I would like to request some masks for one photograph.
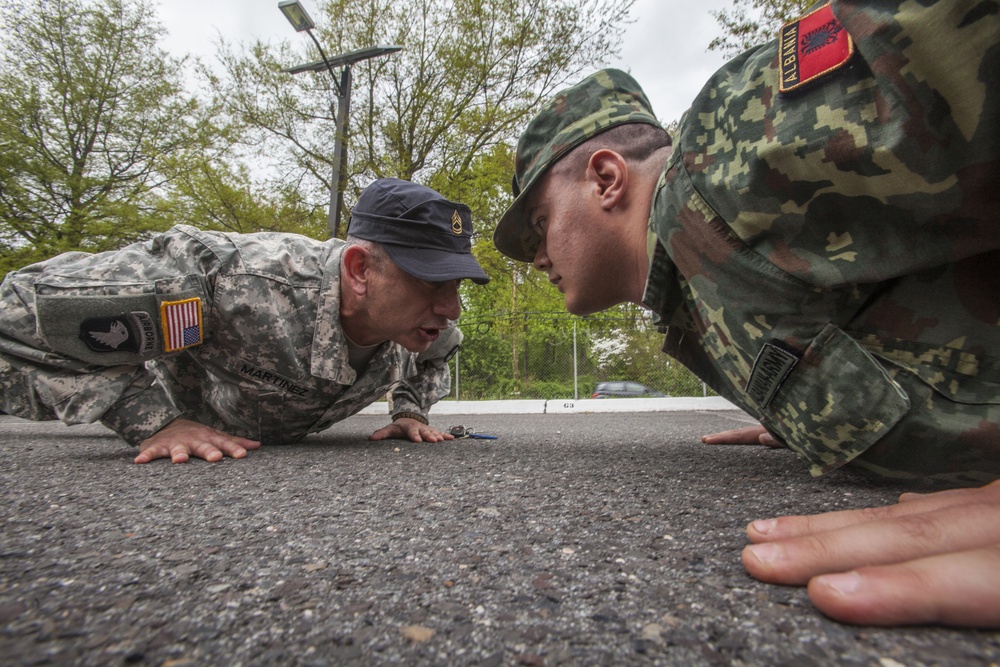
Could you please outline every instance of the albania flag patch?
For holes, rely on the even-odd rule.
[[[854,52],[854,41],[833,14],[831,7],[827,4],[799,19],[783,26],[780,32],[779,43],[780,82],[778,91],[788,93],[804,86],[831,72],[838,70],[846,64]]]

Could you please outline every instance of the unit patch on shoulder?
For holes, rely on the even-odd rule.
[[[111,316],[89,318],[81,322],[79,337],[92,351],[105,353],[120,352],[151,354],[156,351],[158,338],[152,317],[147,312],[134,312]]]
[[[847,64],[854,52],[854,41],[833,14],[831,7],[827,4],[801,18],[782,27],[779,38],[780,92],[787,93],[800,88],[827,74],[835,71]]]
[[[164,341],[164,352],[172,352],[200,344],[203,339],[202,314],[201,299],[196,297],[177,301],[165,301],[161,303],[160,307]]]

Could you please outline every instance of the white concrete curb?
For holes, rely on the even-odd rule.
[[[524,414],[554,414],[683,411],[717,411],[740,410],[737,406],[721,397],[710,397],[620,398],[616,399],[561,399],[539,400],[456,401],[446,400],[438,402],[432,409],[431,415]],[[374,415],[388,414],[385,402],[377,402],[363,409],[359,414]]]

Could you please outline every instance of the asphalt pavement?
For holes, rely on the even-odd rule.
[[[0,665],[154,665],[158,667],[285,665],[852,665],[878,667],[930,665],[994,665],[1000,663],[1000,633],[930,627],[885,629],[841,625],[816,612],[802,588],[765,585],[749,577],[739,562],[747,523],[756,518],[890,503],[904,488],[841,471],[816,480],[788,450],[700,445],[698,435],[750,422],[737,411],[660,413],[440,415],[433,422],[438,428],[462,424],[497,440],[464,439],[445,443],[367,442],[367,436],[388,421],[383,415],[358,415],[298,445],[264,448],[239,461],[131,464],[135,452],[98,425],[72,427],[0,417]]]

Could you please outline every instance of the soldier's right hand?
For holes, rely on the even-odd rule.
[[[1000,480],[979,488],[950,490],[929,494],[904,494],[896,505],[804,516],[788,516],[752,522],[746,530],[753,544],[745,548],[742,561],[750,574],[765,582],[786,585],[808,585],[808,596],[821,611],[838,621],[862,625],[898,626],[929,623],[984,628],[1000,628]]]
[[[785,446],[772,435],[761,425],[738,428],[709,435],[702,436],[701,441],[706,444],[721,445],[741,445],[745,444],[754,445],[762,445],[774,448],[781,448]]]
[[[184,463],[192,456],[209,461],[219,461],[225,456],[235,458],[244,458],[249,450],[260,448],[260,442],[227,434],[205,425],[179,417],[140,444],[140,454],[134,459],[134,463],[146,463],[159,458],[170,458],[173,463]]]

